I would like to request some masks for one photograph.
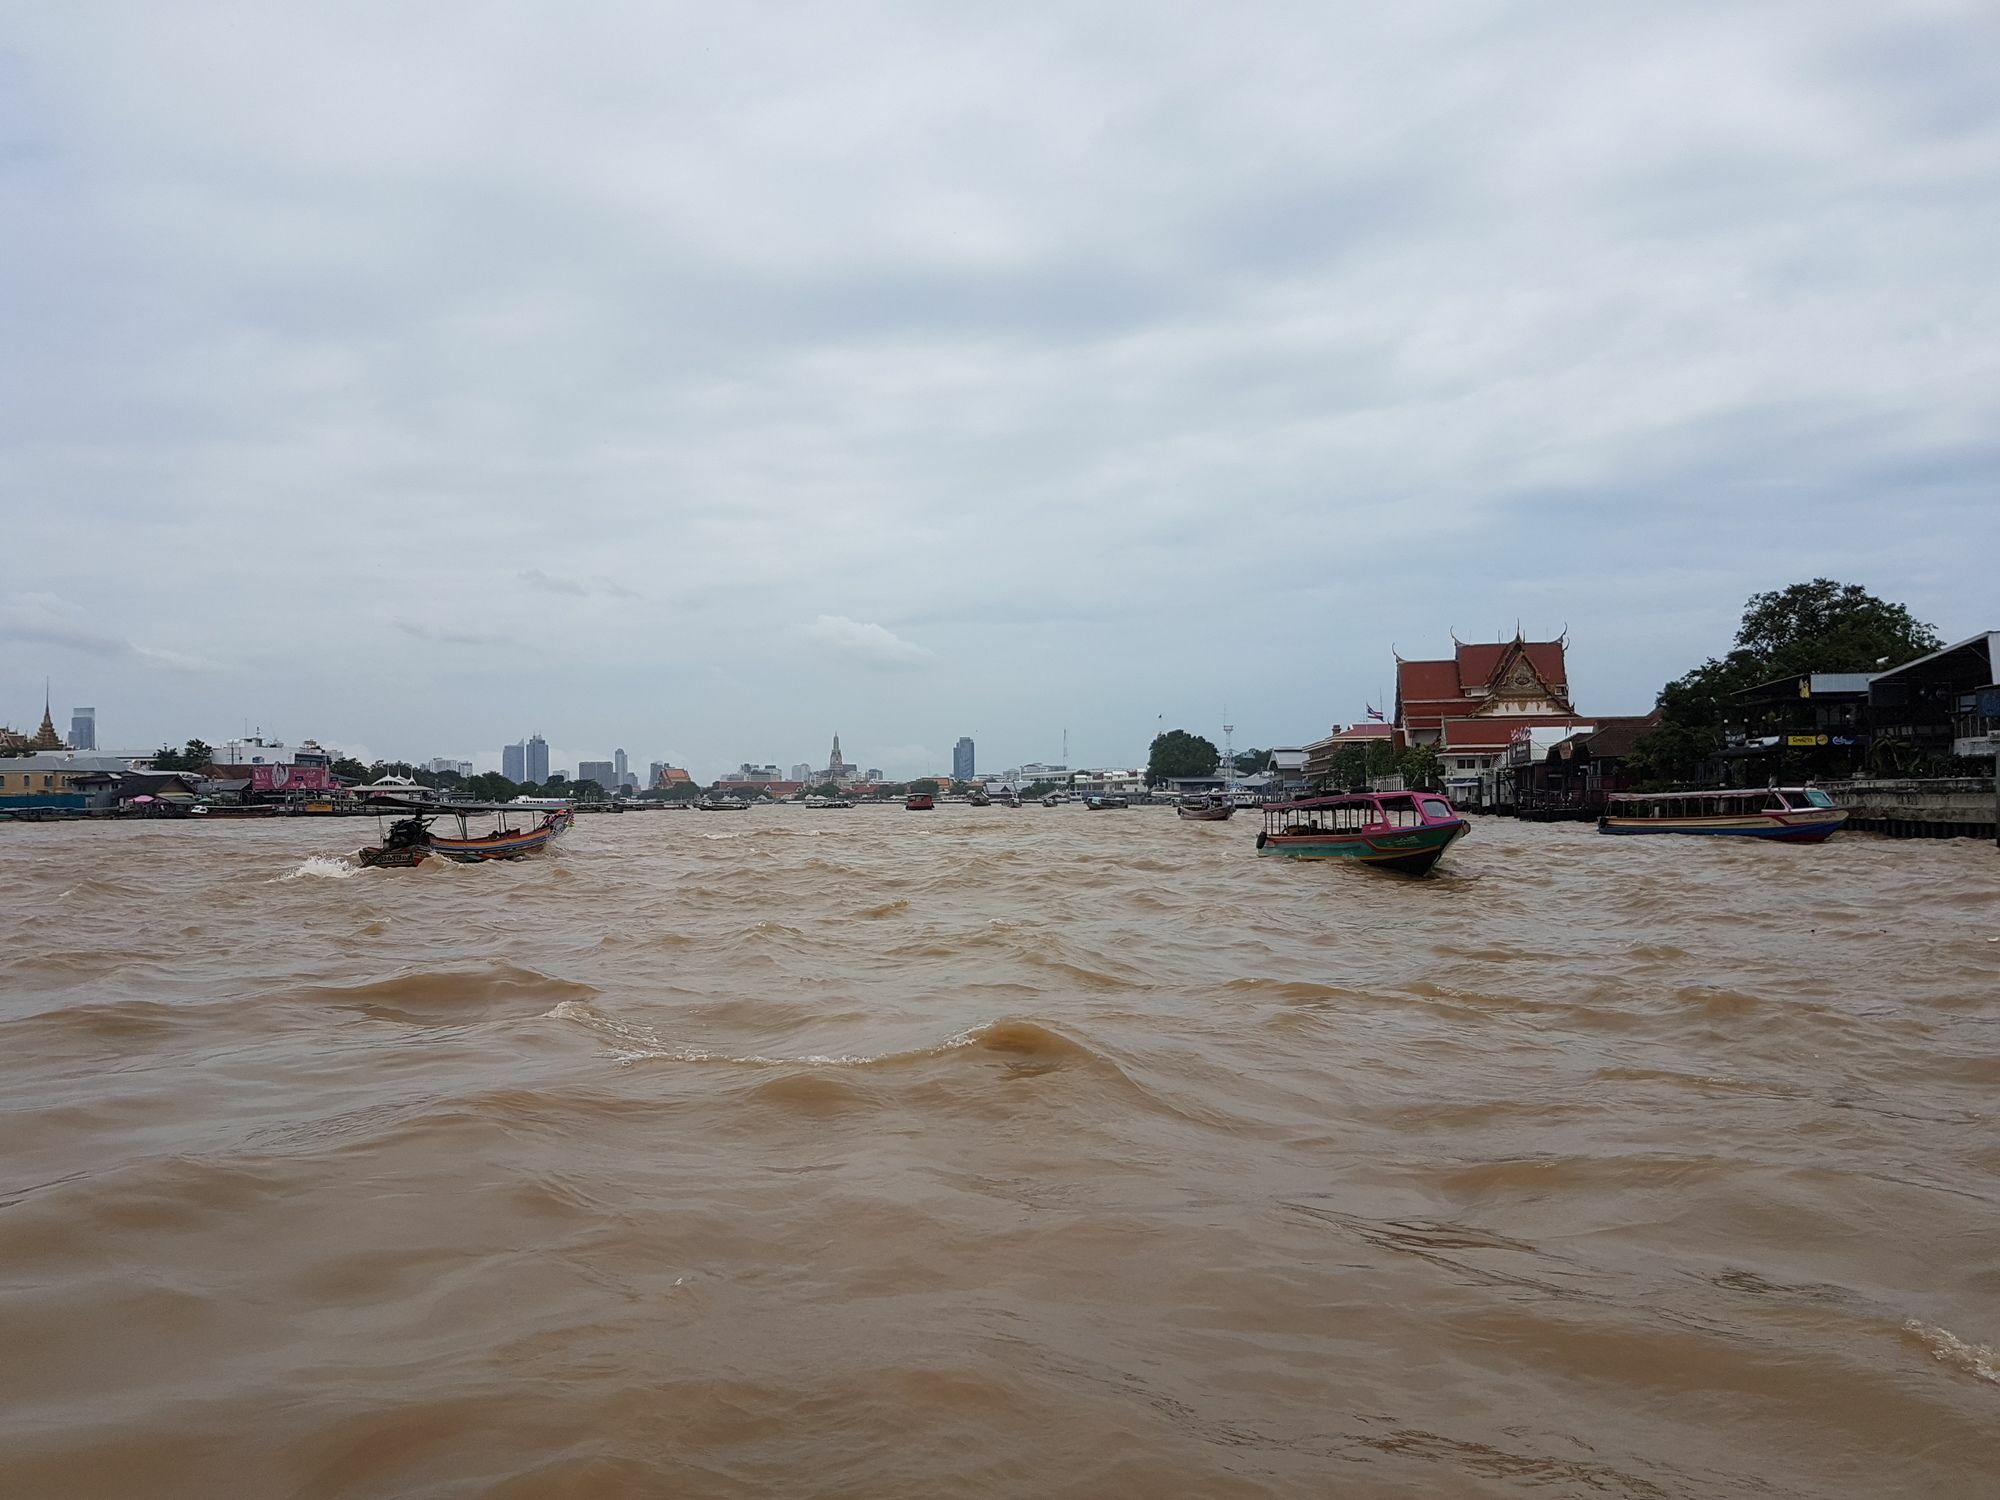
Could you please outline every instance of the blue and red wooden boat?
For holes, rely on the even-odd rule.
[[[1419,875],[1428,873],[1452,842],[1467,833],[1467,825],[1443,795],[1425,792],[1358,792],[1265,805],[1265,827],[1256,840],[1259,853],[1306,859],[1341,859],[1396,873]]]
[[[1716,789],[1652,794],[1611,794],[1597,828],[1604,834],[1684,834],[1751,837],[1790,843],[1822,843],[1843,826],[1849,814],[1819,788]]]

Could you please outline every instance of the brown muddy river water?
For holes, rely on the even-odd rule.
[[[358,821],[0,828],[0,1492],[9,1497],[1082,1496],[1982,1497],[2000,1491],[2000,858],[1990,846],[1842,838],[1812,849],[1479,822],[1428,882],[1254,857],[1255,820],[1185,826],[1166,812],[1026,808],[634,815],[585,819],[550,857],[506,866],[362,872],[336,861],[374,829]]]

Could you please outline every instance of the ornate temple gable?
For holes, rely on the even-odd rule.
[[[1563,641],[1530,643],[1518,636],[1498,650],[1477,693],[1479,700],[1473,714],[1503,716],[1575,713],[1567,694]]]

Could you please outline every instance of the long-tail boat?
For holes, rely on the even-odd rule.
[[[390,824],[381,843],[358,850],[356,858],[365,867],[408,868],[434,857],[462,863],[517,859],[541,851],[574,823],[574,810],[567,806],[524,806],[503,803],[383,804],[382,810],[408,814]],[[470,817],[492,813],[496,826],[486,834],[473,835],[468,827]],[[444,818],[456,818],[458,829],[457,837],[433,832],[430,825]],[[526,828],[513,827],[512,818],[539,814],[538,821]]]
[[[1355,792],[1265,805],[1265,824],[1256,841],[1259,853],[1309,859],[1342,859],[1393,872],[1414,875],[1427,874],[1453,841],[1467,833],[1467,825],[1443,795],[1426,792]]]
[[[1600,834],[1686,834],[1752,837],[1790,843],[1822,843],[1842,827],[1850,815],[1818,787],[1752,789],[1720,789],[1652,794],[1613,793],[1607,797],[1605,810],[1597,825]]]
[[[1196,794],[1181,797],[1176,804],[1177,815],[1180,819],[1192,821],[1227,821],[1235,811],[1234,799],[1225,794],[1217,793],[1209,795]]]

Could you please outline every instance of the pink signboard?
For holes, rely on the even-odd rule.
[[[326,767],[295,765],[256,765],[250,767],[252,788],[256,791],[325,791],[333,789],[337,784],[330,770]]]

